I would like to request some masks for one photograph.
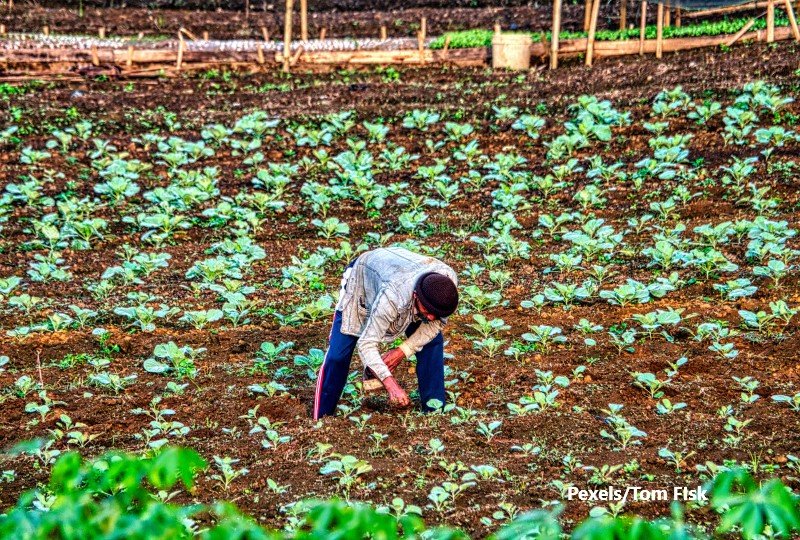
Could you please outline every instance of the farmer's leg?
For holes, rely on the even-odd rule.
[[[423,411],[429,412],[434,410],[427,406],[428,401],[435,399],[444,404],[446,397],[444,382],[444,340],[441,331],[437,336],[423,347],[416,355],[417,363],[416,367],[421,407]],[[412,323],[406,332],[409,337],[415,331],[420,323]]]
[[[334,414],[336,407],[348,378],[351,358],[358,338],[354,336],[345,335],[340,332],[342,315],[341,311],[336,311],[334,315],[333,324],[328,340],[328,346],[323,363],[318,373],[313,415],[315,421],[326,415]]]
[[[423,411],[429,412],[434,410],[426,405],[429,400],[435,399],[444,404],[446,397],[444,381],[444,340],[441,331],[435,338],[423,347],[421,351],[416,354],[417,362],[416,372],[418,381],[421,407]]]
[[[332,415],[335,411],[348,377],[351,358],[357,341],[356,337],[342,334],[340,330],[342,313],[337,310],[334,314],[332,326],[328,339],[328,346],[323,363],[318,374],[314,403],[313,416],[316,420],[326,415]],[[340,298],[344,293],[346,284],[357,256],[348,263],[341,281],[340,290]]]

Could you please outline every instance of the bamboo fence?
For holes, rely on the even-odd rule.
[[[295,69],[324,70],[339,66],[402,65],[409,66],[449,64],[459,66],[486,66],[491,64],[491,47],[460,49],[445,48],[438,50],[423,48],[403,50],[306,51],[300,48],[286,58],[283,52],[266,52],[260,47],[255,51],[226,51],[190,50],[179,44],[178,49],[151,49],[129,46],[125,48],[57,49],[0,49],[0,80],[24,76],[59,75],[78,75],[89,76],[103,73],[121,77],[173,76],[182,71],[201,70],[224,67],[253,71],[273,70],[288,65]],[[769,35],[765,30],[710,37],[701,37],[615,41],[595,41],[591,49],[594,58],[656,53],[659,49],[664,53],[731,44],[737,41],[766,41]],[[560,40],[558,51],[559,57],[574,57],[586,53],[589,43],[587,38]],[[534,42],[531,46],[531,56],[545,61],[552,60],[551,44],[547,42]],[[794,37],[793,27],[781,27],[774,30],[774,40],[785,40]]]

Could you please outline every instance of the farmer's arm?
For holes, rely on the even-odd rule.
[[[385,291],[381,291],[373,304],[370,316],[357,343],[359,354],[365,366],[371,370],[376,375],[388,392],[390,402],[400,406],[408,406],[410,402],[408,396],[395,380],[380,354],[379,346],[391,323],[398,313],[395,303],[387,295]]]
[[[423,322],[410,337],[397,347],[405,354],[406,358],[418,352],[428,343],[435,338],[445,325],[446,319],[427,322]]]
[[[382,382],[387,378],[393,376],[382,358],[379,347],[391,323],[397,315],[397,308],[385,291],[381,291],[373,304],[370,315],[357,343],[357,349],[365,367],[369,368]]]

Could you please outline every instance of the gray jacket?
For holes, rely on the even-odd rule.
[[[364,366],[370,368],[381,381],[392,374],[381,358],[378,344],[395,341],[416,318],[412,295],[418,277],[427,272],[437,272],[447,276],[457,285],[457,276],[451,267],[432,257],[417,254],[402,248],[393,247],[376,249],[361,254],[352,267],[347,269],[342,280],[342,287],[336,309],[342,311],[341,333],[358,337],[357,348]],[[446,322],[447,318],[434,321],[423,320],[417,330],[399,346],[407,357],[421,350],[423,346],[437,336]]]

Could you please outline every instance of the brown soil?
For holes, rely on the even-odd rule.
[[[308,0],[308,11],[369,11],[374,10],[387,11],[401,7],[405,9],[422,8],[500,8],[528,6],[535,3],[527,0],[361,0]],[[140,0],[125,0],[121,1],[109,0],[86,0],[84,6],[107,7],[144,7],[164,9],[177,8],[187,9],[240,11],[245,9],[245,0],[214,0],[210,1],[190,0],[155,0],[144,2]],[[267,2],[256,0],[250,0],[250,9],[266,11],[280,10],[284,4],[280,2]],[[76,3],[54,0],[46,0],[38,4],[47,7],[68,7],[77,8]],[[295,8],[299,8],[299,2],[295,2]]]
[[[532,242],[534,257],[508,265],[514,279],[503,293],[509,305],[486,312],[512,325],[505,339],[516,339],[533,323],[562,327],[571,344],[528,356],[523,364],[473,351],[469,316],[454,316],[447,335],[452,370],[466,379],[458,384],[458,405],[483,410],[504,420],[499,435],[490,442],[475,433],[475,424],[452,426],[448,418],[408,416],[392,411],[379,399],[363,433],[345,418],[326,419],[319,428],[307,417],[313,384],[301,373],[288,382],[289,394],[274,398],[256,397],[246,387],[271,380],[248,370],[261,342],[295,341],[290,356],[325,346],[328,318],[296,328],[281,328],[266,312],[253,315],[251,325],[190,331],[171,320],[152,333],[127,331],[112,313],[96,324],[108,329],[120,350],[112,354],[111,372],[139,375],[135,384],[117,396],[85,385],[92,368],[83,362],[66,370],[54,365],[69,354],[100,354],[89,329],[34,335],[22,341],[0,336],[0,352],[12,360],[0,377],[5,399],[0,410],[0,447],[49,433],[62,413],[88,425],[83,431],[99,437],[83,451],[93,456],[111,447],[140,451],[143,443],[135,438],[150,420],[130,412],[160,394],[171,377],[148,374],[141,367],[155,345],[169,341],[208,349],[185,393],[162,401],[192,432],[177,442],[197,448],[209,461],[213,455],[236,457],[251,472],[233,483],[227,494],[206,474],[190,499],[207,502],[224,496],[273,526],[282,522],[279,507],[302,497],[336,495],[336,483],[306,458],[317,442],[333,443],[335,451],[369,460],[374,469],[352,496],[378,503],[400,496],[408,503],[425,506],[430,488],[448,478],[424,453],[429,440],[438,436],[446,447],[443,458],[468,465],[491,464],[503,471],[502,480],[481,481],[441,515],[426,509],[426,521],[462,527],[478,536],[489,532],[479,521],[505,500],[525,509],[559,498],[553,479],[588,486],[590,471],[563,472],[562,458],[570,454],[587,466],[639,462],[639,472],[613,474],[614,486],[668,487],[698,484],[694,465],[729,460],[781,466],[800,444],[800,417],[769,396],[796,392],[800,381],[798,317],[783,329],[783,340],[747,335],[734,339],[740,356],[733,360],[720,359],[685,332],[676,332],[674,344],[657,338],[637,342],[635,353],[618,353],[603,334],[594,349],[585,349],[573,326],[583,317],[608,329],[635,314],[673,307],[699,314],[688,326],[715,318],[738,325],[737,309],[762,309],[779,297],[796,307],[800,299],[797,274],[785,279],[776,291],[760,281],[757,295],[737,302],[720,302],[710,283],[698,282],[650,304],[620,308],[597,302],[572,308],[546,307],[540,315],[517,306],[550,280],[546,254],[563,250],[565,245],[546,238],[538,245],[529,235],[541,212],[559,213],[573,204],[567,194],[546,204],[533,199],[531,212],[520,212],[518,236]],[[127,83],[48,84],[21,96],[10,96],[0,115],[5,126],[18,113],[31,131],[24,143],[40,149],[49,137],[38,130],[65,125],[65,116],[91,119],[114,145],[141,160],[152,159],[130,140],[163,123],[163,110],[175,112],[182,125],[174,134],[195,141],[203,125],[232,121],[255,108],[297,120],[344,109],[355,109],[359,119],[396,119],[412,108],[431,108],[473,123],[485,154],[492,156],[513,144],[528,160],[528,168],[542,175],[545,148],[490,120],[492,104],[545,109],[544,141],[562,132],[568,106],[581,94],[593,94],[632,114],[634,126],[615,129],[615,139],[601,149],[604,156],[632,163],[646,155],[648,134],[642,128],[655,93],[679,84],[695,98],[712,98],[731,104],[733,90],[756,78],[783,86],[784,93],[798,99],[796,45],[735,47],[731,53],[699,51],[664,58],[604,60],[591,70],[574,64],[556,72],[494,73],[484,70],[402,70],[399,81],[387,82],[382,73],[342,71],[321,76],[272,74]],[[129,205],[97,212],[109,222],[109,235],[90,251],[64,250],[62,255],[75,277],[70,283],[30,284],[25,293],[49,298],[60,312],[71,303],[102,310],[124,302],[125,292],[142,289],[181,309],[216,306],[213,293],[195,295],[183,288],[185,272],[224,231],[195,226],[158,250],[144,245],[120,218],[137,210]],[[286,214],[268,218],[255,239],[269,254],[246,280],[261,287],[253,297],[281,312],[317,295],[276,288],[282,269],[299,250],[335,244],[316,237],[295,182]],[[96,302],[82,287],[120,260],[115,254],[125,242],[173,255],[168,269],[154,271],[143,288],[121,288],[105,303]],[[558,411],[523,417],[508,416],[506,404],[519,400],[536,382],[534,368],[565,375],[594,356],[585,374],[560,393]],[[34,254],[19,247],[32,238],[27,220],[40,214],[36,208],[19,206],[3,230],[0,276],[23,275]],[[670,133],[694,133],[690,156],[712,172],[742,148],[723,147],[719,116],[703,129],[679,118],[670,120]],[[432,224],[482,233],[491,215],[491,185],[443,210],[427,210]],[[754,217],[752,210],[724,199],[719,184],[679,210],[689,232],[699,224]],[[655,402],[631,384],[631,371],[658,373],[682,355],[690,359],[666,390],[666,397],[688,407],[665,418],[655,413]],[[608,403],[625,403],[624,417],[648,434],[641,444],[620,452],[600,436]],[[391,206],[382,217],[369,217],[352,200],[330,211],[351,226],[351,242],[359,242],[367,231],[394,231],[397,213]],[[779,219],[799,223],[797,175],[759,170],[758,182],[781,200]],[[620,184],[597,215],[622,231],[629,216],[643,213],[651,200]],[[43,423],[33,425],[24,405],[33,399],[13,396],[8,389],[23,374],[43,382],[56,405]],[[70,159],[55,152],[46,165],[64,173],[77,196],[92,196],[94,180],[82,147]],[[48,477],[29,457],[3,463],[3,469],[16,469],[18,478],[0,490],[0,509],[12,505],[20,493]],[[286,424],[278,429],[292,440],[276,450],[263,450],[242,415],[258,405],[258,414]],[[429,245],[445,245],[446,259],[458,272],[482,257],[477,245],[440,231],[424,241]],[[225,149],[203,163],[219,167],[223,196],[250,188],[250,174],[237,174],[242,160]],[[753,419],[739,448],[724,446],[724,421],[715,411],[732,403],[739,418]],[[31,172],[19,162],[19,149],[0,148],[0,186]],[[394,124],[389,138],[430,162],[423,139]],[[649,281],[654,276],[641,257],[613,263],[620,276]],[[761,399],[750,405],[740,404],[740,391],[732,376],[757,377]],[[660,448],[696,450],[681,473],[657,456]],[[266,140],[263,148],[268,161],[285,161],[289,148],[278,140]],[[666,514],[667,503],[629,503],[625,510],[652,516]],[[563,515],[567,525],[586,516],[587,504],[572,501]],[[3,330],[26,324],[26,318],[7,308],[0,313]],[[166,183],[162,165],[139,182],[143,191]],[[532,441],[542,446],[541,457],[525,457],[509,449]],[[734,242],[722,250],[744,269],[744,244]],[[373,430],[389,436],[381,450],[373,452],[367,435]],[[800,147],[795,143],[777,150],[773,160],[794,159]],[[644,186],[657,201],[667,198],[671,184]],[[691,510],[690,519],[704,524],[717,521],[711,511]],[[800,108],[796,101],[782,115],[783,124],[795,122]],[[418,181],[407,174],[378,176],[380,182]],[[326,274],[327,290],[335,290],[340,272],[334,268]],[[265,487],[269,477],[289,489],[277,495]],[[49,196],[65,190],[64,179],[47,186]],[[639,247],[650,238],[630,234],[625,241]],[[400,382],[413,389],[414,375],[403,372]],[[797,488],[784,467],[775,473]],[[484,290],[494,288],[484,276],[478,282]],[[308,148],[297,148],[298,157],[311,154]],[[330,154],[345,150],[341,140]],[[562,279],[583,280],[578,273]]]
[[[284,15],[282,9],[258,10],[255,6],[247,19],[243,12],[224,12],[131,8],[87,9],[83,18],[78,16],[77,10],[61,8],[17,7],[10,11],[0,9],[0,24],[5,24],[9,32],[40,32],[45,24],[53,34],[97,34],[100,27],[105,27],[107,36],[131,37],[141,33],[150,37],[174,37],[182,26],[199,35],[206,30],[212,39],[237,39],[258,38],[262,37],[261,26],[265,27],[274,39],[282,39]],[[328,37],[379,37],[381,26],[386,26],[388,37],[415,37],[422,17],[427,17],[428,35],[435,36],[447,31],[475,28],[491,28],[497,20],[506,29],[525,29],[540,30],[550,27],[552,11],[543,7],[522,6],[473,9],[467,8],[423,8],[357,11],[339,9],[331,11],[313,11],[309,13],[309,35],[316,38],[324,27]],[[583,6],[564,6],[562,18],[564,29],[578,30],[583,23]],[[601,25],[614,17],[612,9],[602,8]],[[299,15],[295,15],[295,35],[299,34]]]

